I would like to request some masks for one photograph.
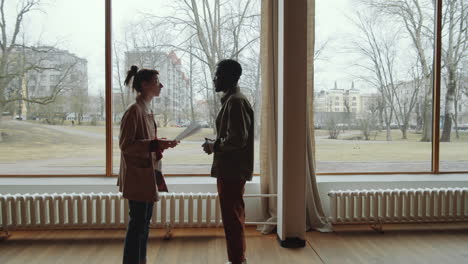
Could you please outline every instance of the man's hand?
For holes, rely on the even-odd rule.
[[[202,145],[204,152],[208,154],[209,155],[213,153],[214,141],[215,143],[215,141],[211,139],[205,138],[205,141],[203,145],[202,143]]]
[[[165,150],[169,148],[173,148],[179,144],[180,143],[179,141],[164,139],[166,138],[160,138],[162,139],[158,139],[159,148],[162,150]]]

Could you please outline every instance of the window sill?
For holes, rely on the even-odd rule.
[[[371,182],[377,182],[381,183],[390,182],[392,183],[397,182],[449,182],[468,181],[468,174],[391,174],[387,175],[378,174],[374,175],[335,175],[317,176],[317,183],[335,183],[358,182],[366,183]]]
[[[32,185],[30,186],[39,185],[43,186],[72,185],[78,185],[109,186],[115,186],[117,179],[113,177],[48,177],[4,177],[0,178],[0,186],[9,185]],[[209,176],[183,176],[179,177],[165,177],[167,185],[188,184],[196,185],[209,184],[216,184],[216,179]],[[250,183],[260,183],[260,177],[256,175]]]
[[[382,183],[389,182],[393,183],[398,182],[449,182],[468,181],[468,174],[396,174],[394,175],[337,175],[317,176],[317,183],[364,183],[375,182]],[[43,186],[72,185],[110,186],[116,186],[116,178],[112,177],[48,177],[0,177],[0,186],[11,185],[39,185]],[[166,177],[166,181],[168,185],[189,184],[199,185],[208,184],[216,184],[216,179],[209,176],[183,176],[179,177]],[[260,184],[260,176],[255,176],[249,184]]]

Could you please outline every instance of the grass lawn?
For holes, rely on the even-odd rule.
[[[330,140],[325,141],[317,141],[316,149],[317,161],[328,161],[371,162],[375,162],[380,161],[384,162],[397,161],[426,161],[431,160],[431,143],[413,142],[395,142],[389,143],[381,142],[371,143],[359,141],[351,143],[340,141],[342,142],[329,142]]]
[[[63,159],[70,159],[64,162],[70,165],[77,164],[81,166],[102,166],[105,156],[104,126],[50,126],[18,121],[0,123],[0,131],[6,134],[4,141],[0,143],[0,163],[11,163],[25,161]],[[393,141],[385,141],[385,132],[380,132],[374,140],[365,141],[340,139],[334,140],[323,138],[328,132],[324,130],[317,130],[316,150],[317,161],[352,162],[398,162],[431,161],[431,142],[419,142],[420,135],[409,131],[407,140],[401,140],[401,133],[398,129],[392,131]],[[212,157],[203,153],[200,144],[205,137],[214,137],[212,129],[204,128],[198,133],[182,143],[174,149],[167,150],[164,154],[164,164],[208,164],[212,163]],[[453,161],[468,160],[468,133],[462,131],[460,140],[453,135],[453,141],[448,143],[442,142],[440,148],[440,156],[442,161]],[[185,128],[168,127],[157,129],[160,137],[173,138]],[[118,164],[120,157],[117,139],[114,142],[114,164]],[[353,134],[359,134],[359,131],[346,131],[343,138],[349,137]],[[256,149],[256,161],[258,161],[259,146],[257,141]],[[114,127],[114,136],[118,136],[118,127]]]
[[[168,139],[175,138],[179,133],[186,128],[172,127],[159,127],[158,130],[158,136],[168,138]],[[212,138],[216,135],[213,134],[213,129],[209,128],[202,128],[199,132],[185,139],[190,141],[193,140],[204,140],[205,137]],[[97,133],[103,135],[105,134],[105,127],[101,126],[76,126],[74,127],[67,127],[75,130],[88,132]],[[118,137],[120,128],[117,126],[113,126],[113,135]]]

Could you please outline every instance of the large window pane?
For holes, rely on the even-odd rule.
[[[256,116],[256,134],[258,139],[260,122],[260,87],[259,54],[260,19],[260,0],[215,1],[209,0],[195,1],[199,6],[192,6],[194,2],[177,0],[173,1],[128,1],[118,0],[113,2],[113,71],[114,147],[113,160],[115,173],[119,172],[120,153],[118,142],[120,120],[126,108],[135,101],[135,96],[123,83],[127,72],[132,64],[139,67],[157,69],[160,73],[160,79],[164,86],[160,97],[154,99],[151,105],[155,114],[159,137],[173,138],[192,122],[196,121],[203,125],[203,129],[198,133],[183,141],[176,148],[165,151],[163,162],[163,173],[168,174],[209,174],[212,160],[212,156],[207,155],[200,149],[205,137],[215,138],[214,122],[220,106],[219,95],[214,93],[212,81],[216,61],[225,58],[235,58],[243,65],[243,74],[240,81],[241,91],[246,94],[255,110]],[[256,164],[255,172],[259,172],[258,141],[257,139],[255,160]]]
[[[432,91],[432,60],[434,36],[433,28],[434,8],[432,1],[420,0],[389,1],[385,0],[370,1],[343,0],[316,1],[316,4],[315,95],[315,114],[317,165],[317,172],[397,172],[430,171],[431,167]]]
[[[468,36],[466,33],[468,25],[468,0],[451,1],[443,0],[442,35],[442,55],[441,98],[440,124],[441,128],[440,133],[440,171],[468,171],[468,62]]]
[[[104,100],[103,96],[104,78],[104,1],[84,0],[59,0],[51,2],[18,0],[19,1],[5,1],[1,13],[5,21],[2,25],[2,47],[0,67],[0,144],[0,174],[103,174],[105,170],[105,135],[101,127],[104,122]],[[18,27],[14,26],[18,20]]]

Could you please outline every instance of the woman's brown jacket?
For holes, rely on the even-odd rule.
[[[119,143],[121,152],[120,169],[117,185],[124,198],[131,200],[152,202],[160,200],[155,180],[154,173],[155,169],[161,170],[161,162],[155,160],[154,154],[150,150],[151,140],[156,138],[156,130],[153,115],[146,112],[144,102],[137,100],[137,102],[130,106],[124,114],[121,121]]]

